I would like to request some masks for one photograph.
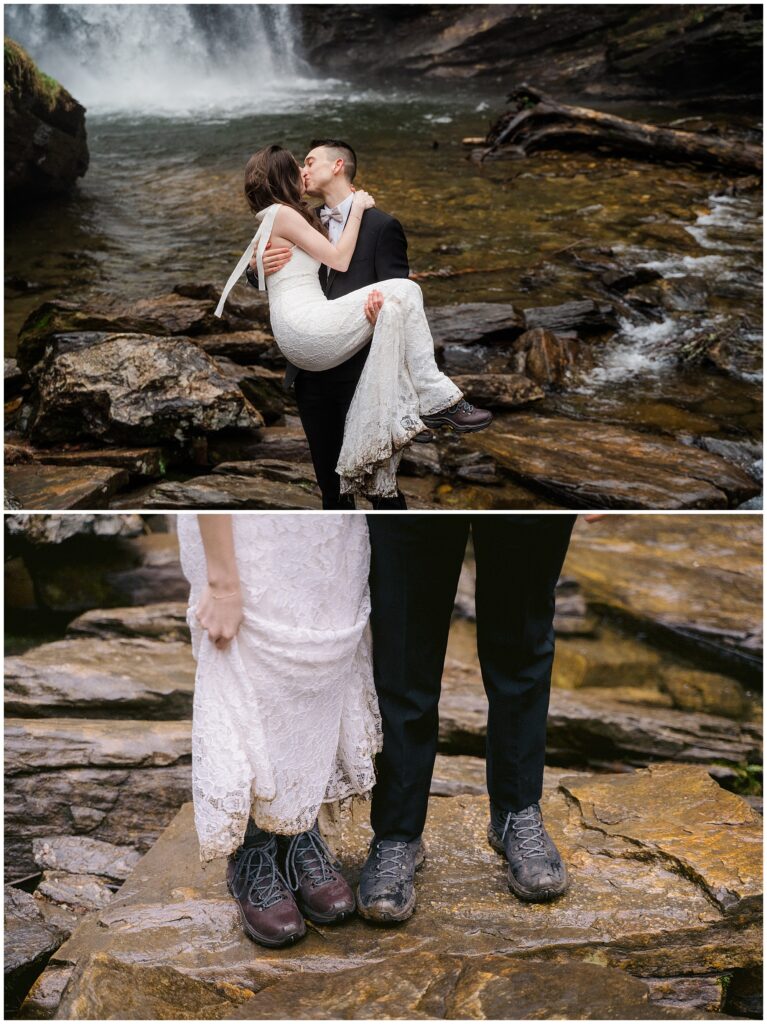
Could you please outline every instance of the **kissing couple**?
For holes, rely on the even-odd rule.
[[[521,901],[549,901],[568,887],[568,872],[543,823],[540,809],[554,644],[554,595],[576,515],[555,513],[345,515],[322,513],[181,514],[177,518],[182,570],[190,584],[188,619],[197,666],[192,725],[192,792],[201,864],[226,857],[226,880],[247,936],[268,947],[294,943],[306,933],[305,920],[332,925],[355,913],[382,926],[406,920],[416,908],[415,873],[427,856],[423,835],[438,738],[438,701],[452,611],[468,535],[471,530],[476,564],[476,612],[478,653],[487,700],[486,773],[490,802],[487,840],[508,862],[508,888]],[[370,798],[373,836],[355,896],[319,829],[326,815],[348,798]]]
[[[365,495],[375,509],[406,509],[406,503],[395,478],[404,447],[418,437],[429,440],[428,428],[446,426],[461,433],[485,429],[493,415],[468,403],[459,388],[438,369],[420,287],[408,278],[407,243],[400,222],[375,208],[375,199],[365,191],[352,189],[358,161],[352,147],[341,140],[314,140],[301,168],[288,149],[272,144],[251,155],[245,170],[245,197],[260,226],[228,280],[215,312],[220,317],[229,292],[244,272],[253,285],[268,292],[271,328],[276,344],[287,360],[286,386],[293,385],[325,509],[354,509],[354,495]],[[318,212],[307,199],[320,196],[325,203]]]

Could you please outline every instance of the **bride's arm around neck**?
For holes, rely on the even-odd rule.
[[[348,270],[357,240],[363,211],[362,202],[353,202],[346,226],[337,245],[333,244],[303,218],[299,212],[285,205],[281,205],[274,221],[273,233],[294,243],[311,256],[332,269],[341,272]]]

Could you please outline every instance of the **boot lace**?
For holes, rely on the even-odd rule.
[[[543,824],[537,804],[520,812],[508,812],[501,837],[502,843],[510,826],[515,837],[519,842],[517,850],[524,859],[546,855]]]
[[[405,865],[405,853],[409,844],[399,841],[390,841],[385,844],[379,843],[376,848],[377,867],[376,872],[379,877],[398,877]]]
[[[247,888],[247,899],[260,909],[267,909],[283,900],[286,896],[287,882],[278,869],[276,860],[277,850],[277,839],[273,837],[266,843],[245,848],[238,860],[232,886],[234,896],[238,899]]]
[[[287,881],[291,889],[298,891],[301,875],[307,875],[313,888],[333,879],[335,871],[340,867],[335,860],[321,835],[315,829],[292,836],[287,852],[285,868]]]

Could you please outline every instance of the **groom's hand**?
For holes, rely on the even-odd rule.
[[[284,247],[272,248],[271,242],[267,242],[263,258],[264,272],[265,278],[279,270],[289,261],[292,255],[292,251],[291,247]],[[254,247],[252,257],[249,265],[255,274],[257,272],[256,247]]]
[[[365,303],[364,310],[366,318],[370,324],[374,326],[377,320],[378,315],[383,304],[384,298],[383,294],[378,290],[374,290],[369,293]]]

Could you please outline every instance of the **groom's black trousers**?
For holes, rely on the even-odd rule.
[[[569,514],[457,514],[413,515],[368,515],[371,548],[371,586],[374,675],[383,725],[384,747],[377,760],[377,779],[372,798],[371,821],[376,837],[410,842],[423,832],[438,736],[438,703],[452,610],[468,535],[471,527],[477,571],[476,594],[477,642],[483,681],[489,704],[486,749],[487,786],[491,800],[505,810],[520,810],[541,798],[554,639],[554,593],[576,517]]]

